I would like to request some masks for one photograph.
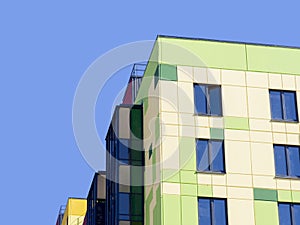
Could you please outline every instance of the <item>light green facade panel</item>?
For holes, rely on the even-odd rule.
[[[259,46],[251,45],[246,45],[247,51],[248,70],[253,71],[262,71],[262,72],[266,71],[272,73],[300,74],[300,49],[296,49],[279,47]]]
[[[228,129],[245,130],[249,130],[249,120],[248,118],[238,117],[225,117],[224,120],[225,128]]]
[[[195,138],[187,137],[181,137],[179,140],[180,161],[180,168],[186,170],[196,171],[196,157],[195,142]]]
[[[279,225],[278,213],[278,209],[277,202],[263,201],[256,201],[254,202],[255,214],[255,225]]]
[[[300,191],[292,191],[292,201],[296,203],[300,203]]]
[[[245,47],[243,44],[239,44],[219,42],[210,41],[192,40],[188,40],[172,38],[167,38],[159,37],[159,41],[161,50],[160,61],[162,63],[180,65],[193,66],[204,67],[223,68],[241,70],[246,70],[246,56]]]
[[[288,190],[279,190],[277,191],[278,193],[277,192],[278,197],[278,201],[281,202],[292,202],[292,192]]]
[[[171,169],[163,169],[162,172],[162,181],[167,182],[180,183],[180,175],[179,171]]]
[[[198,206],[197,197],[183,196],[181,197],[182,215],[182,221],[181,225],[197,225],[198,223]]]
[[[211,185],[198,185],[198,196],[201,197],[211,197],[213,196],[213,192],[212,187]]]
[[[164,220],[163,218],[164,224],[165,225],[180,225],[181,223],[181,209],[180,196],[178,195],[170,195],[164,194],[163,197],[163,214]]]
[[[197,184],[197,175],[195,171],[187,171],[181,170],[180,173],[180,179],[181,183]]]
[[[196,198],[197,194],[197,185],[195,184],[181,184],[181,195],[190,196],[195,196]]]

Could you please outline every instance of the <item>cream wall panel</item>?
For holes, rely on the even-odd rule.
[[[160,113],[161,123],[166,124],[176,124],[177,126],[178,122],[178,114],[176,113],[162,112]]]
[[[240,130],[236,130],[226,129],[224,131],[225,140],[229,140],[244,141],[250,141],[250,135],[249,131]]]
[[[161,124],[161,135],[168,136],[176,136],[177,138],[179,130],[178,128],[178,125],[169,125]]]
[[[195,123],[194,114],[179,113],[179,119],[178,117],[179,123],[180,124],[186,126],[195,126]]]
[[[277,189],[286,190],[290,190],[291,188],[291,180],[287,179],[276,179],[277,185]]]
[[[269,97],[269,93],[268,89],[256,88],[247,88],[248,98],[248,103],[249,117],[252,118],[270,119],[271,118],[270,109]]]
[[[255,175],[268,175],[275,176],[274,156],[273,149],[273,144],[271,143],[251,143],[252,161],[252,173]]]
[[[300,192],[300,180],[291,180],[291,190],[299,190]]]
[[[253,188],[244,188],[228,187],[227,190],[228,192],[227,197],[230,199],[247,199],[252,200],[253,198]]]
[[[287,136],[287,144],[290,145],[298,145],[300,144],[299,139],[299,137],[300,139],[299,134],[289,134],[285,135]]]
[[[221,70],[221,74],[222,82],[223,86],[224,84],[231,85],[244,86],[246,85],[245,78],[245,72],[243,71],[225,70]]]
[[[299,123],[286,123],[286,132],[289,133],[298,133],[300,132],[299,129]]]
[[[195,127],[191,126],[179,126],[179,136],[190,137],[194,138],[195,136]]]
[[[228,199],[228,220],[230,225],[253,225],[255,224],[254,217],[254,205],[253,200],[244,200]]]
[[[296,83],[295,76],[293,75],[284,75],[286,74],[282,75],[282,81],[283,89],[286,90],[296,90]]]
[[[194,67],[182,66],[177,66],[177,71],[178,81],[189,82],[191,82],[192,83],[194,79],[193,68]]]
[[[271,122],[272,127],[272,131],[274,132],[278,132],[282,133],[286,132],[286,127],[285,123],[281,122]]]
[[[194,116],[195,121],[195,125],[198,126],[205,127],[209,127],[209,117],[205,116]]]
[[[271,74],[270,72],[269,77],[269,88],[272,89],[282,89],[282,83],[281,74]]]
[[[271,124],[269,119],[251,119],[250,117],[249,122],[249,124],[250,130],[263,131],[269,131],[267,132],[271,131]]]
[[[179,112],[191,113],[192,115],[194,112],[194,95],[193,84],[191,83],[178,82],[178,102]]]
[[[222,92],[223,102],[222,107],[223,105],[223,115],[226,116],[247,117],[248,117],[247,104],[245,104],[247,101],[246,93],[246,89],[245,87],[227,86],[223,85],[222,88]]]
[[[210,127],[215,128],[224,128],[224,119],[221,117],[211,117],[209,121]]]
[[[266,132],[254,131],[250,131],[250,141],[253,142],[259,142],[272,143],[273,141],[272,133],[270,132]]]
[[[296,76],[295,78],[296,82],[296,88],[299,92],[300,90],[300,76]]]
[[[251,72],[246,72],[246,78],[247,86],[250,87],[268,88],[268,75],[267,73]]]
[[[229,173],[234,173],[251,174],[251,159],[250,148],[250,144],[249,142],[229,141],[225,141],[225,151],[226,171]]]
[[[213,174],[212,177],[212,184],[215,185],[221,185],[226,186],[226,181],[227,179],[226,174],[222,175],[217,174]]]
[[[209,139],[210,137],[210,130],[209,128],[197,127],[195,128],[196,134],[196,138],[198,138]]]
[[[227,187],[225,186],[213,186],[212,189],[213,193],[213,197],[220,198],[227,198]]]
[[[194,82],[197,83],[207,83],[207,68],[205,68],[195,67],[194,70]]]
[[[174,137],[164,136],[162,138],[162,149],[161,153],[162,155],[161,160],[164,169],[178,169],[179,167],[179,150],[178,137]]]
[[[274,178],[274,176],[255,176],[254,174],[253,179],[253,184],[255,188],[261,188],[272,189],[276,189],[277,186],[276,181]]]
[[[212,175],[210,174],[203,174],[199,173],[197,174],[198,184],[207,184],[211,185],[212,183]]]
[[[221,70],[219,69],[215,69],[209,68],[207,69],[207,73],[208,83],[211,84],[221,84]]]
[[[171,112],[176,111],[174,112],[178,111],[177,89],[177,82],[173,81],[167,81],[161,80],[159,81],[160,89],[160,95],[159,97],[161,104],[162,111],[169,111]]]
[[[251,175],[235,174],[229,174],[228,172],[227,177],[227,184],[228,186],[237,187],[252,187],[252,177]]]
[[[163,183],[162,185],[163,193],[166,194],[171,194],[180,195],[180,184],[178,183]]]
[[[273,142],[277,144],[285,144],[287,143],[286,134],[284,133],[273,133]]]

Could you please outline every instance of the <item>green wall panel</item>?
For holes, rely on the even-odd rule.
[[[278,190],[277,193],[278,197],[278,201],[283,202],[292,202],[292,195],[291,191],[285,190]]]
[[[225,117],[224,120],[224,125],[226,129],[230,129],[245,130],[249,130],[249,120],[248,118],[236,117]]]
[[[275,190],[264,189],[254,188],[254,199],[257,200],[273,201],[277,201],[278,197],[277,199],[277,191]]]
[[[300,191],[292,191],[292,201],[296,203],[300,203]]]
[[[180,175],[179,171],[171,169],[163,169],[162,172],[162,181],[174,183],[180,183]]]
[[[274,73],[300,74],[300,49],[296,49],[279,47],[259,46],[251,45],[247,45],[247,51],[248,69],[254,71],[258,71]]]
[[[195,142],[195,138],[187,137],[180,137],[179,142],[180,164],[180,168],[185,170],[189,170],[196,171],[196,159]]]
[[[180,179],[181,183],[184,183],[197,184],[197,175],[195,171],[187,171],[181,170],[180,173]]]
[[[181,184],[181,195],[191,196],[195,196],[196,198],[197,194],[197,185],[195,184]]]
[[[170,195],[164,194],[163,197],[163,201],[164,219],[164,225],[180,225],[181,223],[181,211],[180,196],[178,195]]]
[[[230,43],[198,40],[184,39],[169,38],[159,37],[160,46],[161,50],[160,61],[161,63],[192,66],[211,67],[229,69],[246,70],[247,67],[246,62],[246,58],[245,45],[243,44]]]
[[[212,186],[210,185],[198,185],[198,196],[201,197],[212,197],[213,195]]]
[[[177,75],[177,67],[173,65],[163,64],[159,64],[158,67],[158,71],[156,71],[156,75],[162,80],[172,81],[176,81],[178,80]]]
[[[149,194],[146,198],[145,205],[146,205],[145,209],[146,207],[145,212],[146,210],[146,225],[150,225],[150,204],[153,198],[153,188],[151,188],[151,190]]]
[[[156,204],[153,211],[153,223],[156,225],[161,225],[162,216],[161,211],[161,190],[160,186],[159,186],[156,191]]]
[[[182,215],[182,221],[181,225],[197,225],[198,223],[198,206],[197,197],[183,196],[181,197]]]
[[[218,128],[210,128],[210,138],[212,139],[216,139],[223,140],[224,138],[224,129]]]
[[[277,202],[265,201],[254,201],[255,215],[255,225],[279,225],[278,214],[278,209]]]

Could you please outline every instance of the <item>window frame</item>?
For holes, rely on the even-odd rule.
[[[222,90],[221,85],[217,84],[198,83],[194,83],[193,85],[194,103],[194,114],[200,116],[206,116],[221,117],[223,116],[223,112],[222,95]],[[219,101],[220,103],[220,114],[212,114],[211,111],[210,102],[210,98],[209,89],[216,88],[214,87],[218,87],[220,91]],[[206,111],[205,113],[197,111],[196,100],[197,96],[196,98],[195,87],[198,86],[204,86],[205,90],[206,104]]]
[[[226,174],[225,156],[224,140],[216,139],[210,139],[196,138],[196,159],[196,172],[198,173],[202,173],[219,174]],[[211,159],[212,151],[212,143],[210,142],[221,142],[222,146],[222,156],[223,170],[221,171],[216,171],[212,170],[213,161]],[[199,170],[198,167],[198,155],[197,142],[199,141],[205,141],[207,142],[208,160],[209,161],[208,170]]]
[[[273,89],[269,89],[270,110],[271,116],[271,121],[278,122],[283,122],[298,123],[299,121],[298,111],[297,100],[297,95],[296,91],[290,90],[283,90]],[[271,92],[277,92],[280,94],[280,98],[282,115],[282,119],[274,118],[273,117],[272,109]],[[286,93],[293,93],[294,95],[294,102],[295,110],[296,120],[294,120],[288,119],[286,113],[287,115],[286,108],[287,108],[285,103],[286,103],[284,95]]]
[[[197,198],[198,206],[198,223],[201,224],[200,220],[199,201],[200,200],[209,200],[209,208],[210,222],[211,224],[209,225],[215,225],[215,216],[214,201],[223,201],[224,203],[224,207],[225,221],[225,225],[228,225],[228,205],[227,200],[226,198],[222,198],[204,197],[199,197]]]
[[[277,144],[273,144],[274,161],[275,171],[275,177],[278,178],[285,178],[300,179],[300,174],[297,176],[291,175],[292,170],[291,165],[292,165],[291,160],[289,154],[289,147],[296,147],[298,148],[299,160],[300,158],[300,146],[294,145],[289,145]],[[285,173],[288,175],[277,174],[276,156],[275,151],[275,146],[279,146],[284,147],[285,163],[285,168],[287,172]],[[298,163],[300,164],[300,159]]]

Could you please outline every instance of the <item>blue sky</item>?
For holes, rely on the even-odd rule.
[[[65,203],[68,197],[86,197],[93,174],[93,171],[83,159],[77,148],[72,128],[72,103],[77,84],[84,72],[92,62],[107,51],[119,45],[134,41],[155,39],[157,34],[204,38],[294,46],[300,47],[299,11],[300,2],[292,1],[179,1],[93,1],[60,1],[56,0],[48,1],[27,0],[23,1],[0,1],[0,99],[1,105],[0,130],[1,134],[0,149],[1,189],[0,189],[2,224],[12,224],[51,225],[55,223],[59,206]],[[106,101],[99,103],[96,113],[99,133],[101,139],[106,132],[107,123],[100,121],[107,121],[110,114],[112,97],[125,83],[128,78],[126,74],[115,79],[116,87],[105,90]]]

